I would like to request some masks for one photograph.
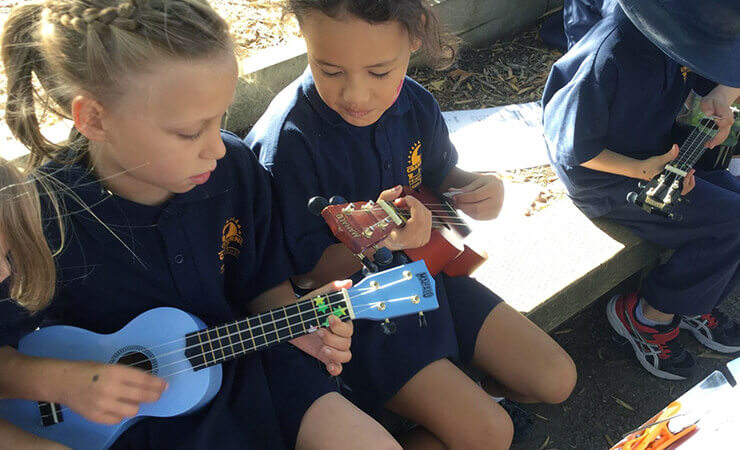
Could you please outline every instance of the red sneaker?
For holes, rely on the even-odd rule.
[[[635,318],[635,310],[639,300],[638,291],[625,296],[616,296],[610,300],[607,306],[607,317],[614,330],[629,341],[633,348],[636,356],[641,365],[652,374],[661,378],[673,380],[683,380],[690,376],[695,366],[695,361],[692,355],[688,352],[678,343],[679,325],[681,319],[677,314],[672,323],[666,325],[648,326],[641,323]]]

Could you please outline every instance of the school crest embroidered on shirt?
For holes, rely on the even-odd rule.
[[[222,248],[219,254],[219,258],[222,262],[227,254],[237,258],[240,256],[241,248],[243,242],[242,229],[238,219],[233,217],[228,219],[227,219],[222,231]],[[224,268],[222,264],[221,271],[223,272]]]
[[[688,73],[690,73],[690,69],[688,67],[684,66],[683,65],[680,69],[680,71],[684,80],[685,81],[686,81]]]
[[[422,162],[421,147],[421,141],[416,141],[411,147],[407,161],[407,173],[409,185],[412,189],[418,188],[422,183],[422,170],[421,166]]]

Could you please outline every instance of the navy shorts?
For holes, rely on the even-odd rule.
[[[339,392],[336,380],[326,372],[324,364],[289,344],[282,344],[264,353],[263,363],[273,403],[283,438],[287,448],[291,449],[295,448],[298,433],[302,419],[309,408],[317,399],[331,392]]]
[[[398,329],[394,334],[385,335],[379,322],[360,320],[354,322],[355,329],[352,341],[352,360],[345,365],[341,378],[344,387],[342,393],[364,411],[379,418],[384,405],[416,374],[431,363],[441,359],[459,356],[452,318],[443,283],[438,275],[435,279],[439,308],[425,313],[427,327],[419,327],[419,319],[416,314],[393,319]]]
[[[470,363],[474,353],[476,341],[480,330],[484,322],[493,309],[504,301],[498,296],[476,280],[467,276],[455,277],[442,276],[449,303],[459,350],[460,361],[464,363]]]

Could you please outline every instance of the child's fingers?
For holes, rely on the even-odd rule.
[[[350,350],[339,350],[333,347],[325,346],[320,351],[319,359],[323,362],[327,364],[332,363],[345,363],[351,360],[352,355]]]
[[[135,387],[128,385],[121,385],[118,390],[118,394],[120,399],[130,402],[140,403],[144,402],[149,403],[157,401],[161,396],[161,391],[157,391]]]
[[[114,375],[116,379],[120,379],[123,384],[146,390],[162,394],[161,393],[167,388],[167,382],[160,378],[147,373],[140,369],[118,365],[115,369],[117,373]]]
[[[402,187],[399,185],[389,189],[382,191],[377,200],[382,200],[390,202],[394,200],[400,196],[402,192]]]
[[[339,336],[325,329],[317,331],[324,345],[341,350],[348,350],[351,345],[351,338]]]
[[[353,324],[351,320],[343,321],[336,317],[332,315],[329,319],[329,328],[334,334],[344,338],[350,338],[353,334]]]

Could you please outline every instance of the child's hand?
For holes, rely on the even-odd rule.
[[[667,164],[678,157],[679,153],[679,147],[675,143],[670,150],[664,154],[651,157],[644,160],[637,160],[637,169],[635,174],[635,178],[649,181],[662,172]]]
[[[469,216],[477,220],[487,220],[495,218],[499,215],[503,204],[504,194],[504,187],[502,181],[497,176],[491,175],[477,175],[476,179],[467,185],[461,188],[451,188],[447,191],[453,193],[452,200],[454,206],[462,211]]]
[[[734,121],[734,116],[730,108],[732,101],[727,99],[723,92],[723,86],[718,86],[702,99],[700,105],[701,110],[705,115],[719,117],[713,119],[719,127],[717,134],[705,144],[707,148],[712,148],[722,143],[728,136]]]
[[[335,376],[342,372],[342,364],[350,361],[351,357],[350,347],[353,330],[353,325],[351,321],[344,322],[334,315],[329,315],[329,328],[321,328],[313,333],[291,340],[291,344],[324,363],[328,372]],[[302,299],[309,298],[319,294],[324,294],[352,287],[351,279],[330,283],[300,298]]]
[[[650,180],[663,171],[666,165],[673,160],[678,157],[679,151],[678,145],[674,144],[671,149],[667,153],[649,158],[645,160],[638,161],[637,178],[649,181]],[[691,169],[685,177],[683,183],[682,195],[685,195],[693,189],[695,185],[695,176],[694,178],[695,169]]]
[[[402,192],[401,185],[396,187],[382,192],[379,197],[379,200],[392,201],[397,208],[409,209],[410,217],[403,228],[397,228],[390,232],[389,236],[378,245],[387,247],[391,251],[422,247],[429,242],[431,234],[432,214],[419,200],[412,196],[398,197]]]
[[[168,385],[164,380],[138,369],[116,364],[105,364],[94,362],[73,362],[65,373],[66,377],[60,381],[62,389],[61,403],[69,407],[90,421],[105,424],[117,424],[126,417],[132,417],[137,414],[141,403],[157,401]]]

